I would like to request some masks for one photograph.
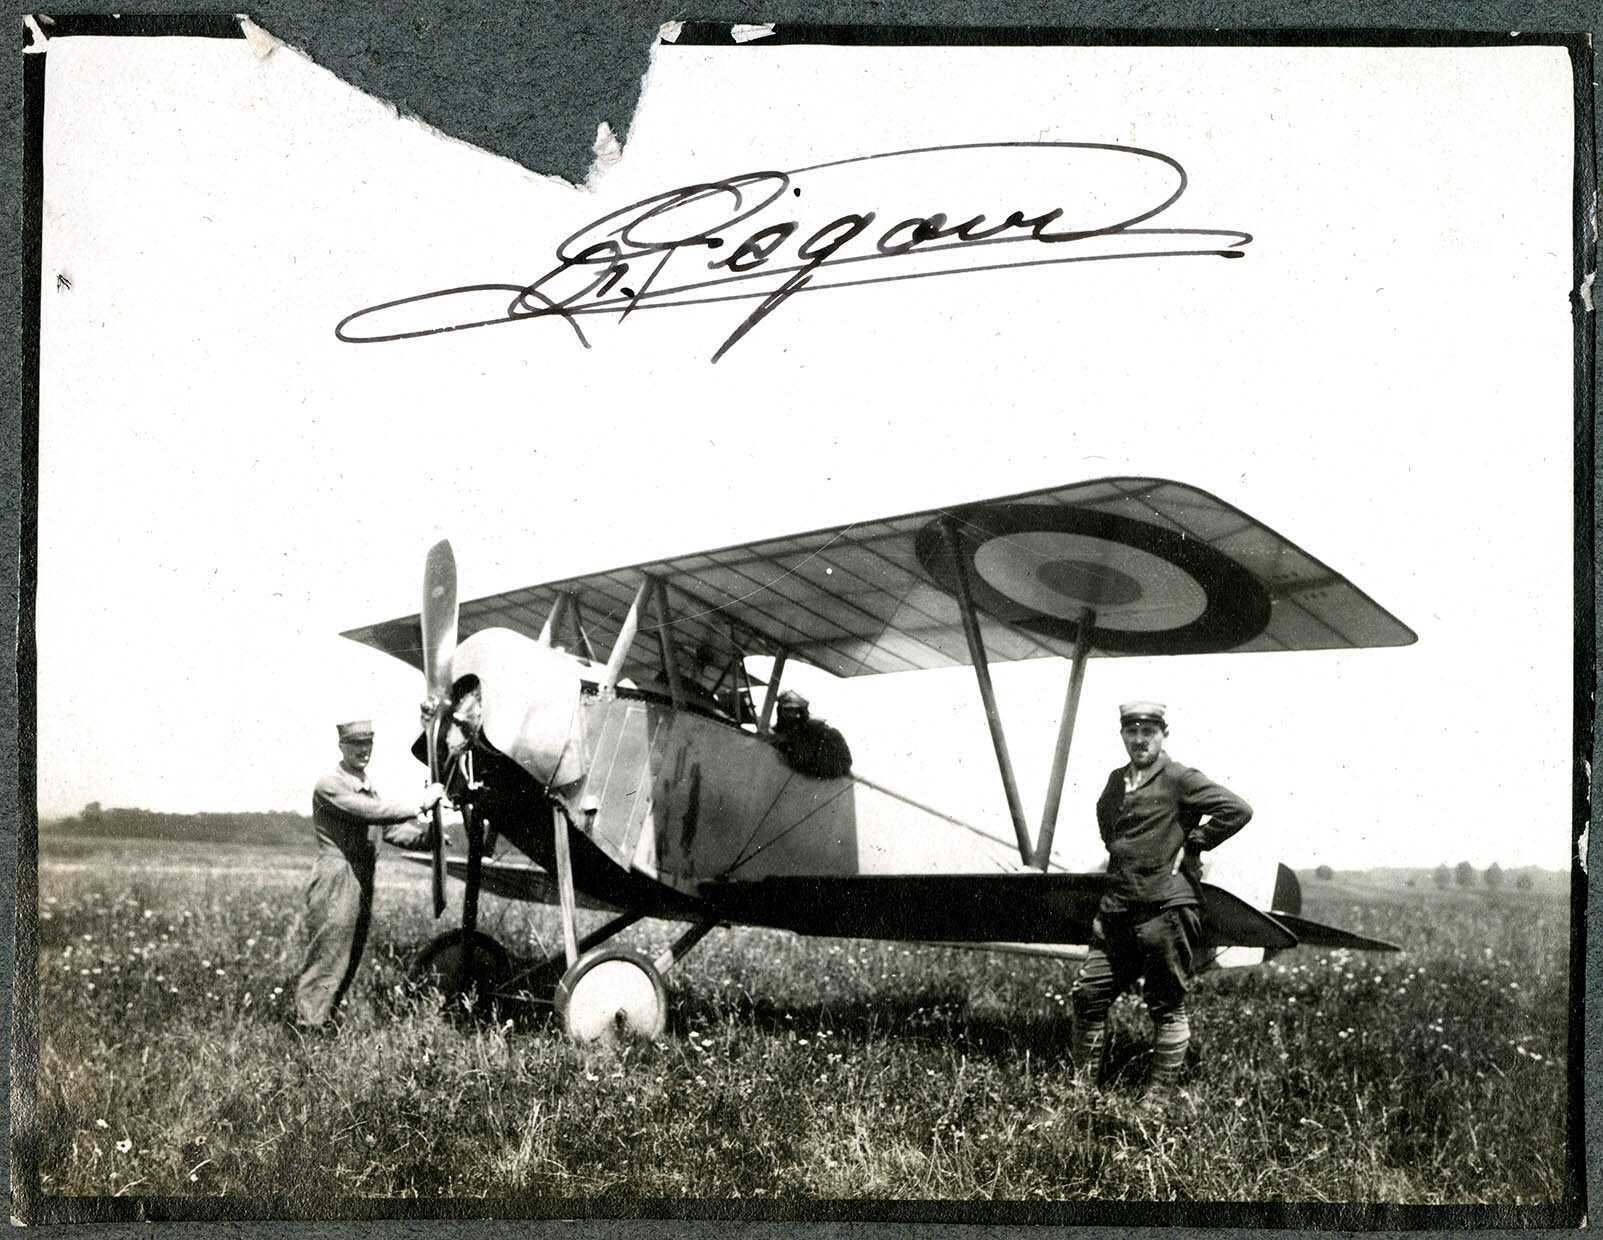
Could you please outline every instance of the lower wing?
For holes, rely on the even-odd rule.
[[[1106,874],[1005,874],[776,877],[708,885],[700,894],[722,919],[787,929],[808,935],[976,943],[1039,944],[1081,944],[1089,942],[1099,903],[1112,881]],[[1277,921],[1224,890],[1203,883],[1203,937],[1206,944],[1283,948],[1296,947],[1297,937]]]

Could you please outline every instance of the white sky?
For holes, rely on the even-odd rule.
[[[1171,704],[1171,750],[1255,803],[1254,844],[1297,864],[1567,863],[1571,739],[1571,92],[1560,49],[659,49],[620,163],[581,190],[432,133],[283,48],[261,59],[243,41],[72,38],[50,44],[47,87],[38,606],[39,811],[68,814],[90,800],[164,810],[307,809],[312,780],[334,760],[333,721],[368,713],[380,722],[375,778],[394,793],[422,780],[407,754],[422,686],[410,668],[336,637],[338,630],[415,610],[424,548],[442,533],[454,539],[464,598],[657,556],[1123,472],[1181,479],[1237,505],[1341,572],[1420,634],[1418,645],[1396,650],[1100,661],[1090,667],[1059,832],[1061,855],[1087,865],[1098,857],[1090,805],[1120,751],[1113,707],[1141,695]],[[332,325],[356,307],[452,284],[529,281],[550,266],[554,242],[605,211],[682,183],[919,145],[1012,140],[1103,142],[1155,147],[1185,164],[1191,186],[1161,225],[1244,228],[1257,238],[1239,262],[1195,258],[1046,267],[794,298],[713,367],[706,359],[749,308],[740,303],[587,323],[589,352],[556,320],[377,346],[340,345]],[[846,727],[862,771],[1010,833],[971,671],[958,670],[809,685],[817,712]],[[1068,669],[1046,661],[995,668],[1029,816],[1036,816]],[[997,184],[996,209],[1028,205]]]

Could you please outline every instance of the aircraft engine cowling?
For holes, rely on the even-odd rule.
[[[584,776],[584,760],[578,737],[578,713],[581,694],[580,671],[572,657],[507,628],[486,628],[459,643],[450,666],[454,682],[470,674],[479,678],[482,706],[482,732],[485,740],[543,785],[559,788]]]

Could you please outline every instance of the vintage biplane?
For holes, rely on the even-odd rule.
[[[662,975],[715,926],[737,923],[818,935],[1002,946],[1025,952],[1082,952],[1109,877],[1053,866],[1053,837],[1083,680],[1090,657],[1336,649],[1411,644],[1416,634],[1337,573],[1231,505],[1186,484],[1125,476],[748,543],[547,583],[457,604],[455,558],[445,541],[428,552],[422,611],[345,633],[422,669],[428,688],[418,752],[463,813],[467,854],[445,859],[439,831],[432,859],[436,917],[444,908],[443,874],[463,879],[462,926],[432,943],[423,960],[436,974],[494,989],[507,965],[506,951],[476,927],[480,893],[560,904],[563,945],[542,967],[565,1027],[578,1040],[661,1031],[666,1007]],[[796,769],[774,734],[774,707],[787,663],[799,660],[843,677],[971,664],[977,678],[1014,838],[973,825],[856,771],[823,775]],[[1070,660],[1066,697],[1039,828],[1031,837],[992,687],[988,663],[1058,656]],[[1393,950],[1392,945],[1301,918],[1295,878],[1285,867],[1253,901],[1203,882],[1204,931],[1212,947],[1271,952],[1298,944]],[[613,937],[645,917],[688,923],[676,942],[652,960]],[[580,904],[617,914],[584,936],[575,919]],[[753,682],[747,658],[771,657],[766,683]],[[516,862],[490,855],[503,842],[522,855]]]

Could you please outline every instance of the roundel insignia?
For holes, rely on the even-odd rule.
[[[1199,653],[1232,649],[1256,637],[1268,624],[1272,604],[1262,581],[1232,558],[1201,541],[1154,524],[1098,510],[1031,504],[1002,504],[960,510],[952,516],[976,607],[1024,630],[1075,641],[1080,613],[1090,607],[1095,613],[1092,647],[1111,654]],[[958,589],[951,548],[937,519],[919,531],[915,546],[920,563],[940,587],[956,597]]]

